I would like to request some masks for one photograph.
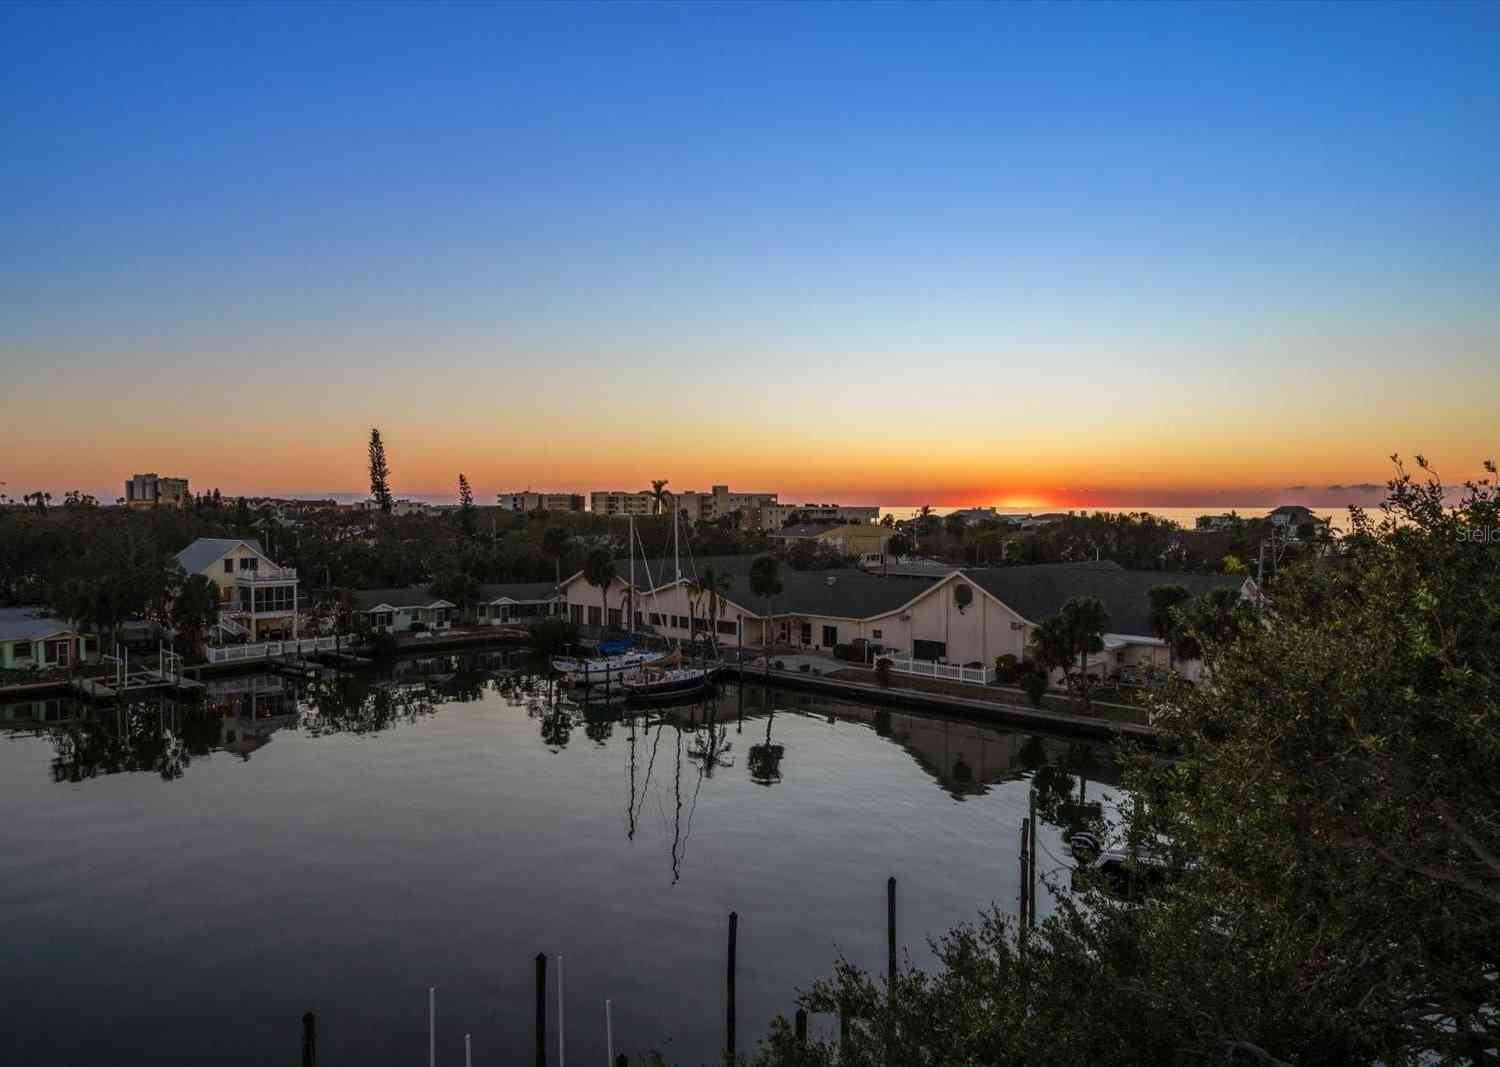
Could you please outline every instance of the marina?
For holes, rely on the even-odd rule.
[[[193,700],[160,690],[101,705],[61,698],[0,705],[0,798],[30,814],[0,833],[0,936],[16,950],[0,989],[23,1023],[8,1036],[21,1061],[106,1062],[116,1042],[150,1048],[159,1063],[261,1064],[294,1042],[302,1013],[317,1011],[319,1053],[330,1062],[405,1063],[426,1051],[426,987],[442,991],[437,1049],[443,1062],[460,1062],[464,1032],[479,1050],[530,1047],[532,961],[538,952],[567,956],[567,1048],[581,1062],[605,1056],[602,1002],[611,999],[616,1051],[664,1050],[676,1062],[706,1062],[723,1038],[722,966],[725,916],[740,914],[738,1007],[741,1049],[751,1047],[775,1012],[790,1011],[793,988],[825,973],[840,950],[872,964],[885,958],[885,879],[900,878],[902,950],[927,959],[924,939],[990,905],[1017,909],[1016,848],[1032,792],[1102,797],[1115,781],[1106,749],[1075,739],[834,699],[817,693],[724,680],[706,697],[656,709],[575,699],[549,679],[517,672],[501,651],[399,658],[374,671],[306,678],[265,671],[209,680]],[[1064,827],[1042,825],[1041,843],[1065,862]],[[121,982],[151,986],[150,1001],[120,1000]],[[90,963],[101,950],[114,962],[106,973]],[[200,1009],[185,1016],[172,1007],[187,997]],[[814,1036],[837,1024],[814,1016]]]

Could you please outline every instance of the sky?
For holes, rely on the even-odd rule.
[[[689,4],[0,6],[0,480],[4,493],[81,488],[112,501],[131,472],[156,471],[242,494],[362,491],[368,428],[381,427],[399,495],[450,495],[462,470],[482,500],[500,489],[642,488],[650,478],[852,503],[1048,505],[1338,503],[1378,495],[1393,452],[1427,454],[1449,480],[1475,475],[1496,450],[1500,385],[1500,5],[819,5]]]

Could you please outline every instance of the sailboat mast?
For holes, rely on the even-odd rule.
[[[673,537],[674,551],[674,563],[676,575],[676,580],[680,582],[682,578],[682,574],[680,565],[679,524],[680,514],[674,503],[673,511],[674,529]]]
[[[628,610],[631,616],[627,621],[627,632],[633,634],[635,626],[635,606],[636,588],[634,562],[635,536],[634,518],[631,514],[628,518],[628,533],[629,583],[630,593]]]

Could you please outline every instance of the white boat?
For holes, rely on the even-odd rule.
[[[630,652],[611,656],[587,659],[574,657],[551,657],[551,666],[572,684],[586,686],[619,683],[624,676],[665,658],[665,653],[645,652]]]

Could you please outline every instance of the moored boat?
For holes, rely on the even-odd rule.
[[[694,694],[708,688],[722,668],[718,664],[705,667],[690,667],[644,668],[623,678],[620,684],[630,699],[640,701],[671,698]]]
[[[550,660],[552,668],[562,674],[568,682],[577,685],[587,686],[617,683],[626,675],[663,659],[665,654],[650,652],[627,652],[615,655],[595,658],[584,658],[555,656]]]

